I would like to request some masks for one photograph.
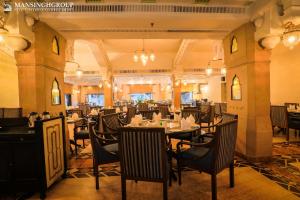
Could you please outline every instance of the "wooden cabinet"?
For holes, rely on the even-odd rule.
[[[47,188],[63,175],[66,173],[65,144],[64,118],[63,116],[47,120],[41,120],[36,122],[35,129],[21,128],[12,128],[0,132],[0,192],[8,192],[12,193],[23,192],[32,192],[39,191],[42,198],[44,198]]]

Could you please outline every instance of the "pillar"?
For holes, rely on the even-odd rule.
[[[223,41],[224,47],[224,55],[225,63],[228,68],[226,78],[227,83],[226,87],[227,108],[227,112],[238,114],[238,133],[236,151],[239,154],[250,160],[262,160],[269,159],[272,154],[272,134],[270,118],[270,52],[259,47],[254,37],[255,29],[252,23],[248,23],[238,28],[225,37]],[[235,101],[232,97],[232,84],[234,76],[237,76],[240,82],[241,92],[241,99]],[[231,52],[233,38],[236,38],[237,44],[237,51]]]
[[[35,40],[31,45],[31,47],[23,52],[16,52],[16,59],[18,68],[19,86],[19,97],[20,105],[23,109],[23,114],[26,116],[33,111],[40,113],[47,111],[53,115],[57,115],[61,112],[65,112],[64,91],[64,77],[65,55],[65,39],[58,33],[46,24],[42,22],[38,22],[34,25],[33,29]],[[60,95],[60,105],[52,105],[52,82],[56,79],[59,85]],[[53,41],[55,37],[57,41],[58,54],[54,52]]]
[[[112,107],[113,105],[113,90],[112,79],[110,78],[111,79],[107,80],[103,86],[104,100],[105,107]]]
[[[174,103],[173,101],[174,107],[176,109],[180,109],[181,107],[181,84],[178,79],[177,81],[173,75],[172,79],[173,85],[172,83],[173,87],[173,99]]]

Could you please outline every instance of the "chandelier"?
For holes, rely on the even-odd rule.
[[[136,50],[134,53],[133,59],[137,64],[140,60],[144,67],[145,66],[147,65],[148,61],[149,60],[153,62],[155,61],[155,55],[152,50],[145,50],[144,45],[144,38],[143,41],[143,46],[142,50]]]
[[[293,49],[300,41],[300,30],[296,28],[296,26],[291,22],[287,22],[289,23],[285,24],[285,31],[282,36],[282,41],[284,45],[285,46],[291,49]]]

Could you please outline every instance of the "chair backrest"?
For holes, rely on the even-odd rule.
[[[140,111],[148,111],[149,109],[148,104],[146,103],[138,103],[137,106],[137,110]]]
[[[98,113],[97,123],[97,127],[96,130],[101,133],[103,133],[103,124],[102,117],[104,116],[104,112],[102,111]]]
[[[95,132],[95,123],[90,123],[89,126],[89,134],[92,148],[93,156],[97,164],[104,164],[118,161],[119,159],[115,156],[117,155],[112,155],[111,152],[107,151],[104,147],[105,144],[101,143],[96,137],[97,137],[96,133]],[[101,137],[102,136],[97,136],[99,137]]]
[[[189,106],[185,106],[187,107],[183,107],[183,110],[199,110],[199,107]]]
[[[294,106],[296,110],[299,106],[299,103],[284,103],[284,104],[288,109],[290,106]]]
[[[212,122],[214,115],[214,107],[208,104],[202,104],[200,108],[201,116],[200,115],[201,121],[201,122],[206,123]]]
[[[223,113],[222,116],[222,123],[229,122],[227,121],[232,121],[236,119],[238,119],[238,115],[229,113]]]
[[[190,116],[191,115],[194,117],[195,121],[195,123],[198,123],[196,124],[200,123],[200,114],[199,110],[191,109],[185,109],[181,110],[181,116],[182,118],[186,118]]]
[[[161,114],[163,119],[166,118],[167,115],[170,115],[169,109],[168,105],[160,105],[159,104],[158,109]]]
[[[73,115],[71,114],[76,113],[77,113],[79,118],[82,118],[83,116],[83,111],[80,109],[70,109],[72,110],[67,110],[67,114]]]
[[[0,118],[18,118],[22,117],[22,108],[0,108]]]
[[[139,111],[139,112],[142,116],[142,117],[146,119],[151,120],[153,119],[153,115],[154,113],[158,114],[159,112],[159,110],[147,110],[149,111],[143,110],[145,111]]]
[[[283,128],[287,128],[288,126],[288,118],[287,107],[285,106],[279,106],[271,105],[270,110],[270,114],[272,126],[277,126]]]
[[[103,115],[102,118],[104,132],[116,132],[118,128],[122,127],[121,126],[119,119],[119,114],[117,113],[113,113],[111,114]]]
[[[222,114],[227,112],[227,103],[222,102],[224,103],[220,103],[221,113]]]
[[[216,173],[218,173],[229,166],[229,165],[234,159],[235,147],[236,145],[237,133],[238,119],[230,121],[217,125],[216,131],[216,135],[214,139],[213,155],[212,170]]]
[[[222,112],[221,111],[221,103],[214,103],[215,105],[215,113],[217,116],[221,116]]]
[[[116,113],[116,108],[103,108],[105,109],[100,110],[104,112],[104,116],[105,115]]]
[[[128,107],[127,110],[126,119],[128,120],[126,120],[128,124],[131,123],[131,119],[136,115],[136,109],[137,111],[136,107]]]
[[[120,140],[119,147],[120,155],[121,171],[121,175],[126,177],[128,179],[138,180],[153,181],[161,181],[166,180],[167,176],[166,168],[166,162],[167,158],[166,151],[166,146],[165,133],[164,128],[134,127],[124,127],[119,130]]]

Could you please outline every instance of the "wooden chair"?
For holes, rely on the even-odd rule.
[[[85,148],[85,144],[84,141],[85,139],[89,139],[89,133],[87,120],[83,118],[83,119],[80,120],[75,122],[74,127],[74,138],[75,154],[76,158],[78,154],[78,150],[77,149],[79,145],[77,144],[77,140],[80,139],[82,139],[83,143],[83,148]]]
[[[142,117],[146,119],[151,120],[153,119],[153,115],[154,113],[158,114],[159,112],[159,110],[142,110],[144,111],[139,111],[139,112],[142,116]]]
[[[217,133],[214,139],[207,143],[198,143],[182,141],[177,144],[177,159],[178,177],[179,185],[181,185],[181,171],[183,166],[187,166],[194,169],[205,172],[211,175],[211,183],[212,199],[215,200],[217,199],[217,174],[224,170],[226,168],[230,167],[230,187],[234,187],[234,156],[237,134],[237,129],[238,121],[236,120],[227,122],[217,125]],[[189,149],[183,150],[180,147],[184,144],[192,146]]]
[[[214,103],[215,107],[215,117],[217,117],[217,118],[221,116],[222,115],[221,108],[221,103]]]
[[[138,103],[137,106],[137,110],[140,111],[148,111],[149,109],[148,104],[146,103]]]
[[[104,116],[105,115],[116,113],[116,108],[103,108],[105,109],[100,110],[104,112]]]
[[[71,117],[73,113],[77,113],[79,118],[83,118],[84,116],[83,111],[79,109],[71,109],[66,111],[67,115],[71,115]]]
[[[164,119],[168,116],[170,116],[169,108],[168,105],[159,105],[158,108],[159,112],[160,112],[163,119]]]
[[[96,189],[99,189],[99,173],[98,166],[102,164],[114,163],[119,161],[118,142],[119,141],[114,141],[111,139],[106,139],[96,134],[95,128],[95,124],[90,124],[89,128],[89,132],[91,140],[91,143],[93,155],[93,168],[95,177],[96,185]]]
[[[167,164],[167,152],[166,143],[165,132],[164,128],[140,128],[124,127],[119,129],[120,141],[119,146],[120,156],[121,172],[122,194],[122,200],[126,200],[126,180],[144,181],[155,182],[159,182],[163,183],[163,199],[166,200],[168,199],[167,185],[168,177],[169,172],[170,174],[169,166],[171,166]]]
[[[111,114],[103,115],[102,117],[103,129],[103,133],[102,133],[106,139],[117,139],[118,137],[118,128],[122,127],[124,125],[122,121],[119,118],[119,114],[117,113],[113,113]]]
[[[126,115],[125,119],[125,123],[130,124],[131,123],[131,119],[135,116],[137,111],[136,107],[129,107],[128,106]]]
[[[22,116],[22,108],[0,108],[0,118],[21,118]]]
[[[270,116],[272,125],[273,137],[274,135],[274,128],[277,127],[278,127],[284,130],[283,132],[287,135],[286,136],[287,141],[289,141],[289,137],[288,116],[287,108],[288,107],[284,106],[271,105],[270,110]]]
[[[221,114],[222,115],[223,113],[227,113],[227,103],[223,103],[225,102],[221,103],[220,102]]]

